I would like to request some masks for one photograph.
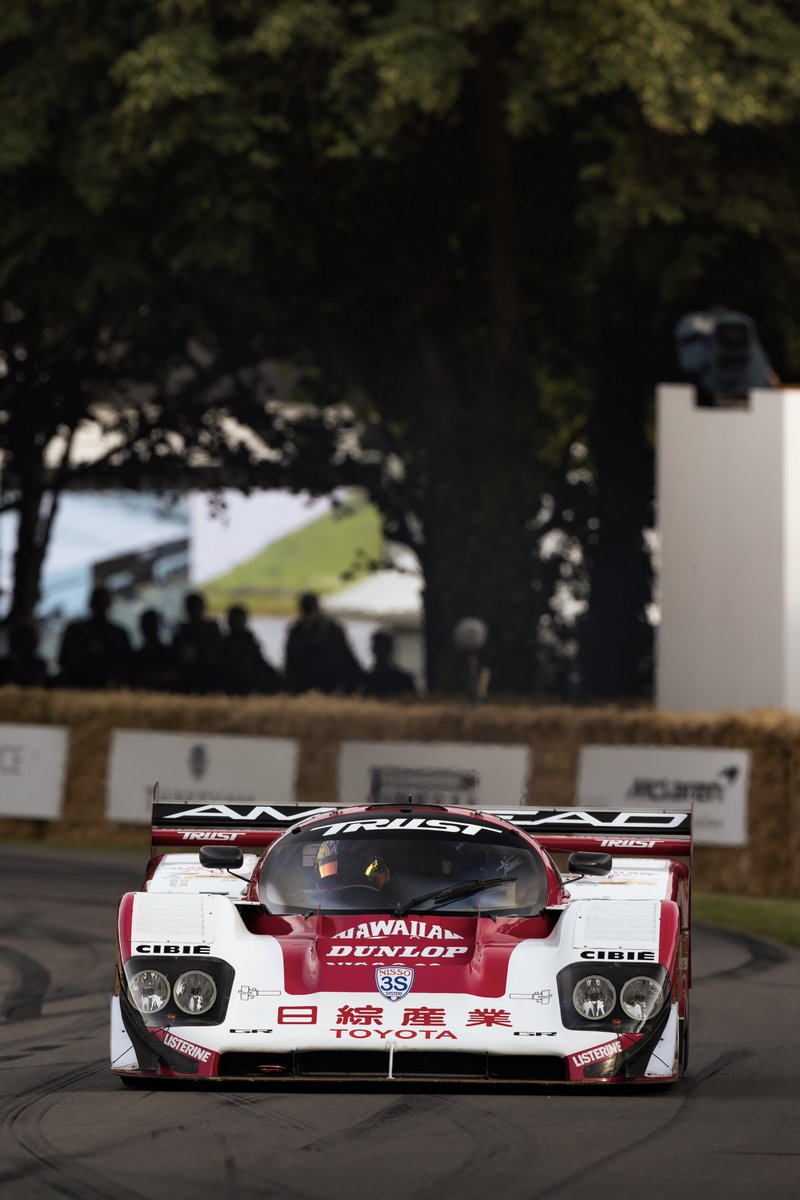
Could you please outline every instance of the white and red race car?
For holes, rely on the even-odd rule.
[[[126,1082],[145,1079],[394,1080],[424,1079],[533,1083],[665,1083],[678,1080],[687,1063],[690,971],[690,813],[567,809],[483,811],[420,805],[327,809],[232,804],[196,806],[154,804],[154,849],[143,890],[123,896],[119,909],[116,985],[111,1005],[111,1067]],[[566,874],[556,866],[555,854],[569,854]]]

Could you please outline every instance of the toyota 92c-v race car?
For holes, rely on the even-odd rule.
[[[690,813],[528,808],[492,812],[421,805],[320,809],[245,804],[186,806],[155,802],[152,858],[143,890],[123,896],[119,909],[116,983],[111,1010],[111,1065],[124,1081],[174,1079],[427,1079],[525,1083],[672,1082],[684,1072],[688,1046]],[[567,872],[562,875],[552,855],[569,853]]]

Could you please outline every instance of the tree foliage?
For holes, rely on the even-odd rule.
[[[457,680],[448,631],[467,612],[489,620],[495,686],[514,691],[535,687],[544,631],[561,632],[551,602],[558,583],[578,574],[591,603],[580,643],[597,690],[631,691],[647,657],[648,562],[642,538],[652,491],[652,450],[647,436],[651,387],[667,364],[670,321],[712,284],[745,292],[796,299],[792,268],[799,254],[797,170],[790,149],[800,96],[800,18],[781,0],[710,0],[698,9],[678,0],[390,0],[162,0],[62,3],[9,0],[0,37],[0,284],[7,302],[3,352],[28,364],[1,381],[2,432],[17,502],[26,455],[19,411],[35,380],[42,403],[28,410],[41,467],[55,427],[63,440],[76,423],[109,412],[127,440],[124,462],[183,456],[226,465],[246,481],[325,490],[340,481],[362,483],[382,507],[390,534],[415,545],[425,569],[429,678],[445,688]],[[49,406],[48,346],[54,337],[76,347],[59,389],[73,407]],[[294,410],[275,403],[262,368],[265,361],[292,363]],[[797,355],[797,331],[772,305],[771,318],[789,354]],[[546,533],[558,529],[561,553],[548,555]],[[237,433],[253,428],[259,449]],[[785,153],[779,178],[770,164]]]

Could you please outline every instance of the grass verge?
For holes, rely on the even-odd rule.
[[[767,899],[744,896],[706,893],[693,891],[692,898],[692,919],[712,925],[770,938],[788,945],[800,947],[800,899]]]

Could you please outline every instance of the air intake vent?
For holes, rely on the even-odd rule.
[[[501,1056],[452,1052],[431,1053],[398,1051],[393,1057],[393,1077],[400,1079],[425,1078],[447,1080],[542,1082],[564,1081],[564,1061],[559,1057],[526,1055]],[[219,1071],[225,1077],[274,1079],[333,1078],[387,1079],[390,1059],[386,1051],[358,1051],[334,1050],[299,1052],[293,1054],[257,1053],[228,1053],[221,1056]]]

